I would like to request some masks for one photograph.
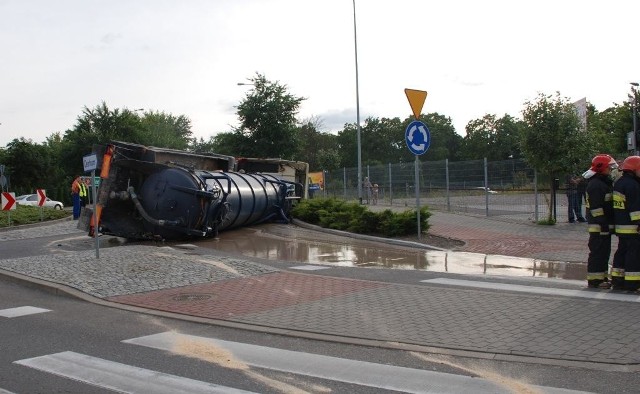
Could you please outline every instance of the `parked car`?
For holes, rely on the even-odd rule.
[[[476,187],[475,189],[479,190],[484,191],[487,193],[492,194],[497,194],[498,192],[491,189],[487,187],[488,188],[482,187]]]
[[[38,206],[38,194],[26,194],[28,195],[23,195],[16,197],[16,203],[20,205],[31,206]],[[64,208],[64,204],[59,201],[52,200],[49,198],[47,196],[43,207],[55,208],[53,209],[61,210]]]

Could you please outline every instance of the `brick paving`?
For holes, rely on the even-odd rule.
[[[212,249],[209,255],[201,255],[184,250],[146,245],[130,245],[103,249],[98,263],[92,251],[88,251],[0,260],[1,270],[68,286],[95,297],[120,304],[253,325],[262,329],[271,328],[355,338],[476,352],[611,364],[636,365],[640,362],[640,303],[519,293],[482,289],[457,288],[425,283],[408,284],[332,277],[324,272],[312,274],[295,272],[263,264],[256,260],[218,255]],[[584,261],[586,257],[587,228],[574,225],[540,226],[477,216],[435,212],[430,219],[432,233],[466,241],[463,251],[549,259],[553,261]],[[70,221],[37,228],[1,232],[0,241],[41,236],[55,232],[62,234],[78,232]],[[562,283],[546,280],[543,286],[581,289],[582,285]],[[374,271],[383,279],[387,270]],[[364,268],[352,268],[356,274]]]

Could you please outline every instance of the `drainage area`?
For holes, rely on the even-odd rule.
[[[539,277],[572,280],[586,280],[586,264],[542,260],[536,259],[463,252],[430,250],[399,246],[378,242],[360,240],[302,228],[295,225],[265,224],[221,232],[217,238],[198,241],[198,246],[244,256],[276,261],[348,267],[362,267],[419,270],[460,274],[479,274],[524,277]]]

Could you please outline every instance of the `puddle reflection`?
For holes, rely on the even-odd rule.
[[[266,224],[222,232],[217,239],[198,241],[199,246],[241,255],[276,261],[283,261],[351,267],[373,267],[455,273],[460,274],[484,274],[491,275],[541,277],[577,280],[586,280],[586,264],[555,262],[525,258],[462,252],[420,250],[368,241],[364,241],[317,232],[290,225]]]

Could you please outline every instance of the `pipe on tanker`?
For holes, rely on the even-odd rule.
[[[168,220],[159,220],[152,217],[146,212],[139,201],[134,189],[133,186],[129,186],[127,190],[137,210],[144,219],[149,222],[155,225],[160,226],[177,226],[182,224],[181,220],[170,221]]]

